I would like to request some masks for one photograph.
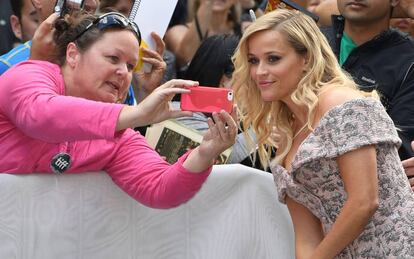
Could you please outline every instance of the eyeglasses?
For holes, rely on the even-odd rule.
[[[128,18],[121,14],[116,12],[109,12],[102,15],[97,18],[92,22],[86,26],[84,30],[83,30],[75,37],[73,41],[75,41],[78,39],[87,31],[92,27],[96,25],[99,30],[103,30],[111,28],[131,28],[132,30],[135,34],[138,40],[139,44],[141,44],[141,34],[139,29],[136,23],[132,21],[131,22]]]

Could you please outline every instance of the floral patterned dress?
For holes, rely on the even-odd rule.
[[[377,169],[379,184],[379,208],[370,220],[361,235],[347,246],[336,258],[414,258],[414,194],[410,187],[399,158],[397,149],[401,143],[393,123],[380,103],[372,98],[355,99],[333,108],[322,117],[319,124],[301,144],[292,164],[292,168],[290,172],[278,165],[271,166],[278,192],[279,200],[284,203],[287,195],[297,202],[307,207],[314,215],[320,219],[325,234],[329,232],[346,201],[347,196],[336,160],[338,156],[367,145],[375,145],[377,158]]]

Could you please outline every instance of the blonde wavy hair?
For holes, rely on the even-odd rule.
[[[346,73],[342,71],[334,54],[326,39],[312,19],[303,13],[282,9],[278,9],[259,18],[246,29],[233,56],[234,69],[232,86],[234,90],[242,126],[245,133],[248,128],[253,128],[256,134],[258,150],[260,161],[266,169],[269,165],[271,158],[271,148],[277,148],[277,155],[272,162],[282,164],[291,147],[293,140],[293,114],[283,102],[279,101],[266,102],[262,100],[260,91],[256,86],[250,75],[250,68],[248,60],[248,41],[251,36],[260,31],[271,30],[277,31],[285,36],[289,45],[300,55],[307,59],[307,68],[295,91],[290,95],[293,102],[298,105],[304,105],[308,108],[307,121],[307,127],[312,130],[311,124],[314,118],[321,89],[326,86],[339,87],[347,86],[356,90],[356,85]],[[249,140],[250,145],[254,145],[250,137],[246,135]],[[279,136],[275,138],[271,137],[272,132]]]

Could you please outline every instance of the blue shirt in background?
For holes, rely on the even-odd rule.
[[[29,59],[30,53],[31,41],[28,41],[23,44],[21,44],[7,52],[7,53],[0,56],[0,75],[2,74],[14,65],[22,61]]]

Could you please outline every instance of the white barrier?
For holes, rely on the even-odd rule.
[[[133,200],[113,183],[107,174],[102,172],[71,175],[42,174],[20,175],[0,174],[0,258],[35,259],[75,258],[82,259],[107,259],[139,258],[150,259],[154,258],[183,259],[203,258],[208,259],[231,259],[294,258],[294,241],[292,224],[286,207],[278,202],[272,176],[264,172],[239,165],[223,165],[216,166],[201,190],[191,201],[176,208],[167,210],[150,209]]]

